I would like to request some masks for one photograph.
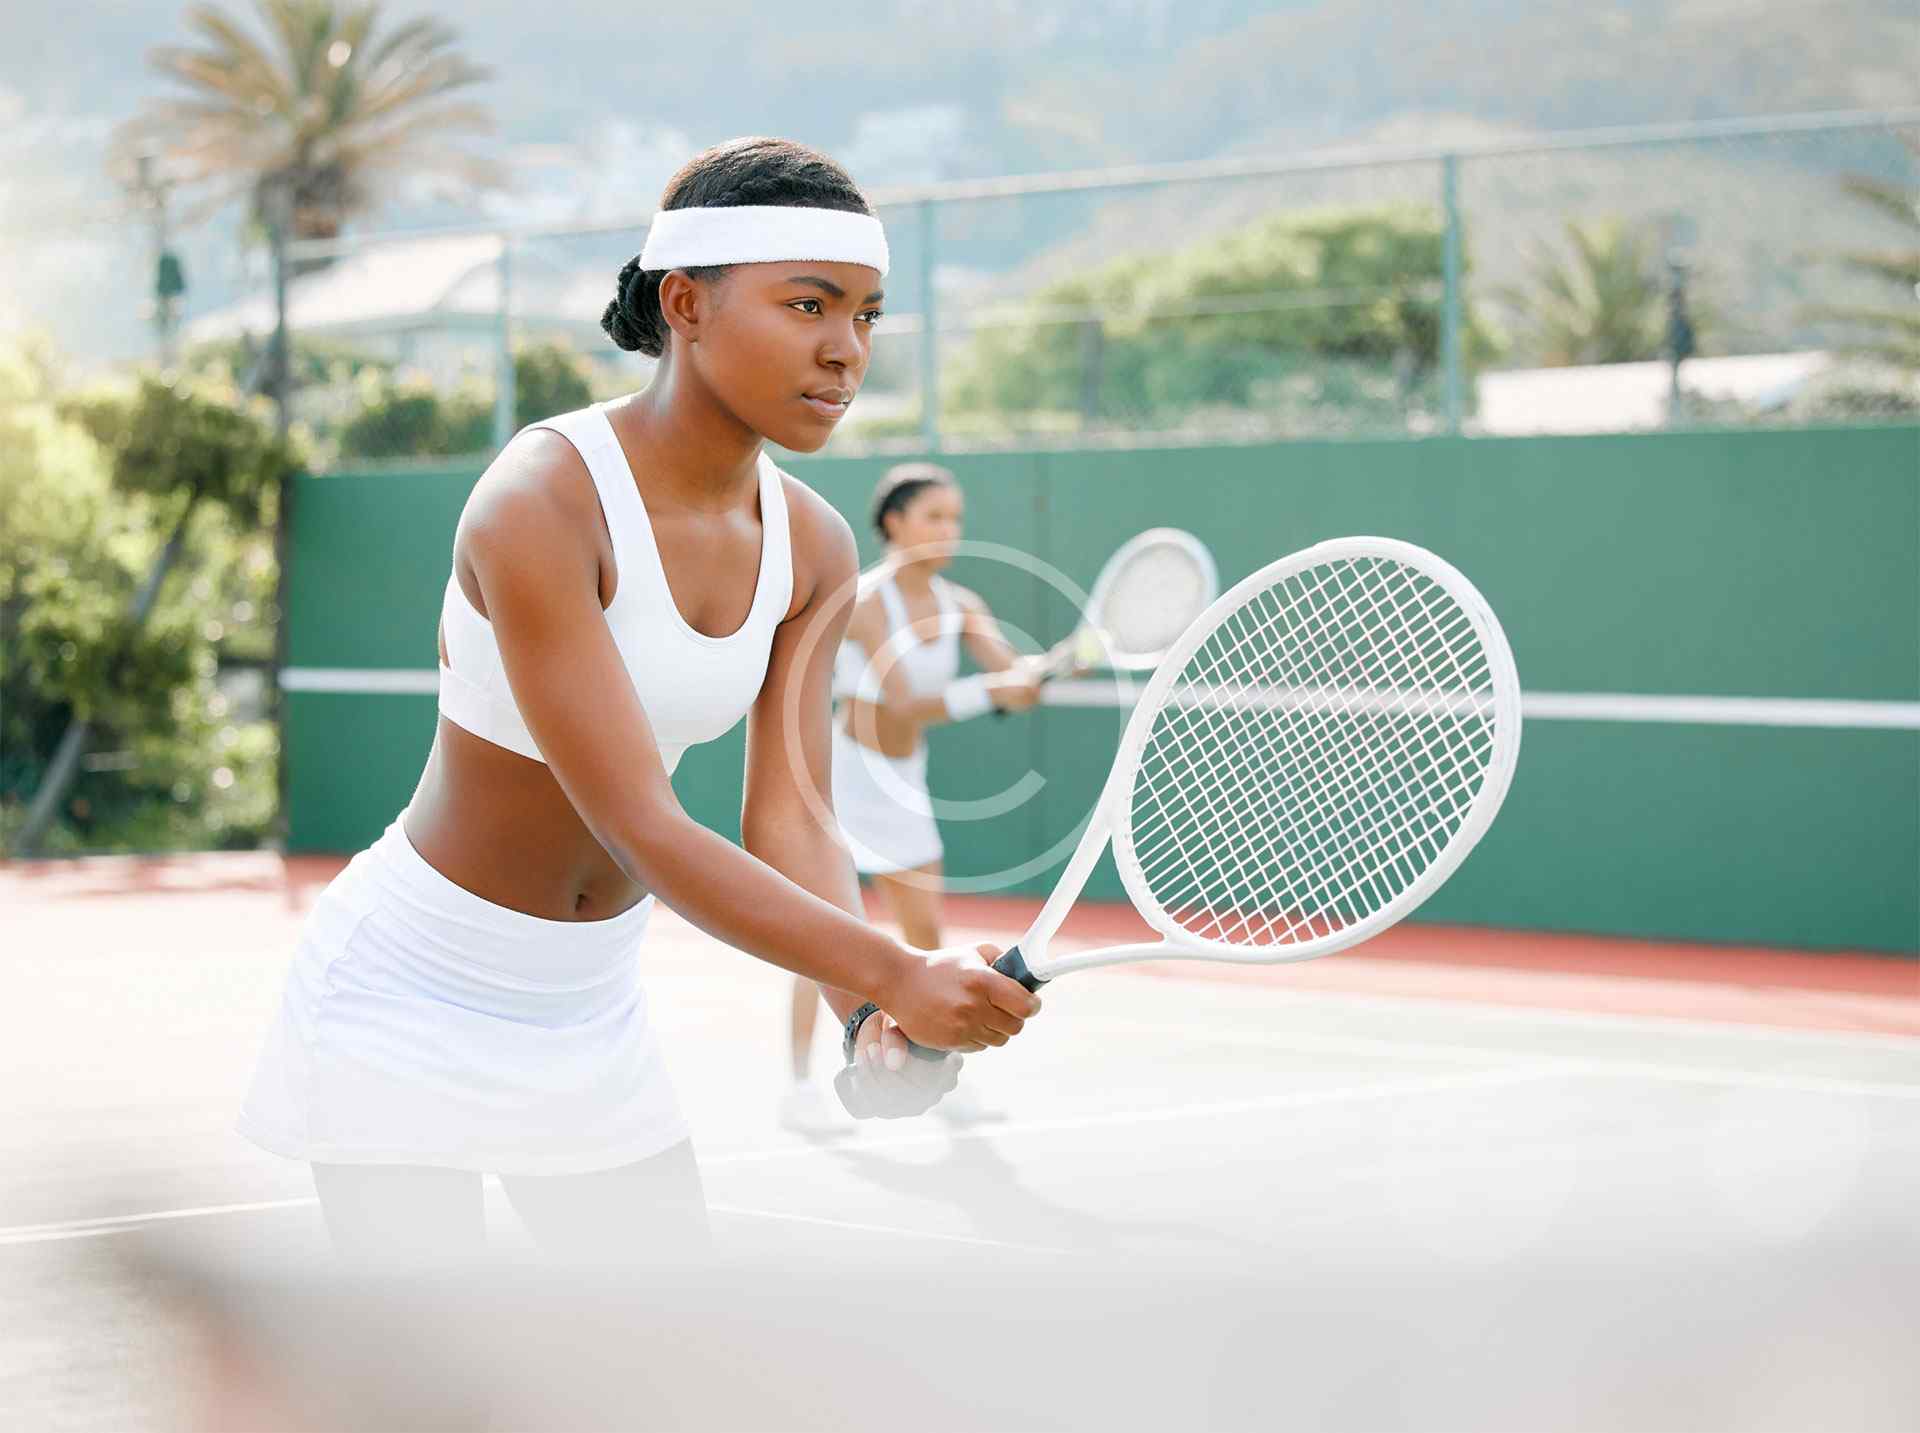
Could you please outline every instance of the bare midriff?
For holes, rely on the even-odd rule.
[[[912,718],[898,714],[885,707],[850,699],[844,700],[834,719],[856,744],[894,759],[904,758],[913,754],[922,742],[923,725]]]
[[[585,825],[547,766],[490,743],[441,718],[432,751],[404,819],[404,831],[419,854],[448,880],[494,904],[557,922],[610,919],[638,903],[648,892],[628,877]]]

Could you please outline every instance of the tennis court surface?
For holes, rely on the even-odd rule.
[[[731,1396],[684,1405],[657,1427],[784,1409],[788,1426],[1134,1426],[1912,1429],[1919,1422],[1920,966],[1892,959],[1675,946],[1439,927],[1402,928],[1355,952],[1293,967],[1162,966],[1087,972],[1047,987],[1045,1012],[1010,1049],[970,1059],[966,1079],[1003,1120],[875,1123],[812,1141],[779,1128],[775,1109],[785,1085],[785,978],[661,912],[642,955],[654,1011],[701,1155],[722,1263],[709,1286],[628,1294],[600,1333],[674,1318],[680,1382],[697,1382],[735,1319]],[[178,1290],[130,1251],[176,1235],[305,1258],[325,1243],[306,1168],[258,1152],[230,1132],[233,1115],[304,911],[337,862],[243,855],[0,866],[9,998],[0,1007],[0,1428],[167,1429],[195,1424]],[[1016,900],[952,899],[949,937],[1011,943],[1035,908]],[[925,1289],[915,1316],[859,1326],[838,1293],[893,1278]],[[755,1405],[740,1351],[775,1324],[794,1367],[759,1361],[784,1390]],[[927,1401],[908,1408],[843,1403],[862,1353],[892,1371],[876,1387]],[[1133,932],[1132,912],[1098,907],[1069,923],[1068,942],[1110,943]],[[489,1196],[503,1260],[520,1248],[509,1209]],[[595,1408],[576,1367],[567,1376],[576,1420]],[[817,1071],[838,1060],[823,1020]],[[563,1376],[528,1352],[529,1377]]]

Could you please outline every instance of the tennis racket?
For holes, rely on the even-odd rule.
[[[1111,555],[1096,578],[1080,623],[1067,637],[1048,650],[1042,661],[1041,680],[1049,681],[1097,666],[1125,672],[1151,671],[1218,593],[1218,574],[1210,551],[1194,534],[1174,528],[1154,528],[1134,536]],[[994,715],[1003,718],[1009,713],[997,707]]]
[[[1219,593],[1217,571],[1209,549],[1195,535],[1172,527],[1146,530],[1125,543],[1110,557],[1095,580],[1084,617],[1074,632],[1047,653],[1048,676],[1063,676],[1077,669],[1103,665],[1119,671],[1142,671],[1154,668]]]
[[[1275,963],[1324,956],[1362,942],[1405,918],[1445,882],[1490,826],[1509,788],[1521,738],[1520,689],[1510,647],[1489,605],[1463,575],[1433,554],[1397,540],[1358,537],[1325,542],[1265,566],[1218,599],[1180,637],[1154,672],[1128,722],[1114,766],[1074,855],[1031,928],[995,965],[1030,989],[1074,970],[1156,958]],[[1055,955],[1050,946],[1103,850],[1110,845],[1128,897],[1160,940]]]

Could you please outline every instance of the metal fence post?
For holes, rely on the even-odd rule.
[[[935,250],[937,230],[936,200],[926,199],[919,202],[920,276],[922,316],[920,366],[923,447],[930,453],[940,451],[939,380],[937,306],[935,291]]]
[[[499,282],[496,369],[496,395],[493,426],[493,445],[496,451],[503,449],[511,439],[516,429],[516,379],[512,340],[512,296],[511,235],[502,234],[497,262]]]
[[[1443,249],[1443,268],[1442,359],[1444,374],[1444,412],[1446,432],[1457,435],[1462,429],[1464,381],[1462,357],[1462,308],[1461,275],[1462,239],[1458,195],[1459,156],[1449,152],[1442,157]]]

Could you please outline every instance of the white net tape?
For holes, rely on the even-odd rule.
[[[1149,733],[1130,799],[1134,854],[1153,899],[1192,936],[1238,946],[1297,944],[1339,932],[1389,904],[1435,862],[1465,820],[1486,778],[1494,746],[1494,694],[1488,657],[1466,613],[1444,588],[1411,567],[1383,557],[1323,562],[1259,592],[1224,621],[1187,662]]]

